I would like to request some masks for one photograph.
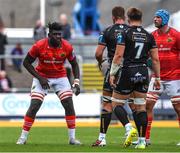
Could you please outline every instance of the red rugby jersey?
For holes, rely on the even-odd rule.
[[[73,52],[73,48],[70,43],[69,44],[66,40],[62,39],[61,48],[53,48],[49,46],[48,42],[48,38],[45,38],[35,43],[29,51],[29,53],[32,57],[37,58],[38,58],[38,64],[35,69],[42,77],[49,78],[59,78],[67,76],[66,74],[66,70],[64,66],[64,63],[67,58],[70,62],[71,61],[75,58],[75,54]]]
[[[180,80],[180,33],[173,28],[170,28],[168,32],[166,33],[159,33],[158,29],[156,30],[152,33],[155,39],[156,43],[158,47],[158,51],[160,62],[160,70],[161,80]]]

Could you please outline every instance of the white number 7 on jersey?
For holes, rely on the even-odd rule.
[[[144,45],[144,43],[142,43],[136,42],[135,44],[135,48],[138,48],[135,58],[135,59],[139,59],[143,49]]]

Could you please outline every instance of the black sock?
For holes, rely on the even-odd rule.
[[[123,106],[118,105],[114,108],[114,112],[116,116],[123,125],[124,127],[128,122],[129,124],[129,122],[126,110],[123,108]]]
[[[136,113],[137,121],[137,127],[139,135],[139,137],[145,137],[147,125],[147,120],[148,122],[147,117],[147,112],[138,112]]]
[[[137,119],[136,110],[132,110],[132,114],[133,116],[134,122],[137,128]]]
[[[108,112],[107,110],[103,109],[101,113],[101,117],[100,130],[101,133],[106,133],[110,123],[111,119],[112,112]]]

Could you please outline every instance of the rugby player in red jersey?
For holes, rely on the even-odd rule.
[[[40,108],[43,102],[44,98],[48,94],[48,89],[52,88],[60,100],[62,105],[65,110],[65,117],[68,129],[69,139],[69,144],[74,145],[79,145],[82,143],[75,139],[75,121],[76,117],[72,98],[73,94],[70,83],[69,83],[64,65],[64,60],[68,59],[72,67],[73,72],[74,76],[74,82],[73,87],[75,95],[77,95],[80,93],[79,78],[80,76],[79,71],[79,67],[74,53],[73,48],[67,41],[61,38],[62,32],[62,27],[58,22],[54,22],[48,24],[49,32],[48,37],[38,41],[32,46],[24,60],[23,64],[29,73],[33,75],[33,79],[31,93],[31,103],[24,117],[24,122],[21,134],[16,144],[25,144],[27,140],[29,132],[32,126],[36,116],[36,114]],[[38,58],[38,65],[34,69],[33,62]]]
[[[148,124],[146,132],[146,143],[150,145],[150,137],[151,125],[153,118],[153,108],[160,95],[164,92],[168,94],[169,96],[173,106],[178,118],[179,124],[180,126],[180,33],[176,30],[173,28],[168,26],[169,16],[170,16],[168,11],[163,9],[160,9],[155,13],[154,20],[155,27],[159,28],[152,33],[155,39],[156,43],[158,47],[158,51],[161,68],[160,68],[161,90],[154,90],[153,85],[154,80],[155,80],[153,76],[152,78],[149,87],[147,95],[147,99],[146,106],[148,117]]]

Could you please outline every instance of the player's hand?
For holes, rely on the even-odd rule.
[[[116,87],[115,79],[116,80],[115,78],[116,77],[111,75],[109,80],[110,84],[112,87]]]
[[[101,72],[102,67],[102,63],[98,62],[98,67]]]
[[[103,64],[106,63],[107,59],[103,59],[102,62],[98,62],[98,66],[100,71],[102,71],[103,68]]]
[[[160,90],[161,85],[160,80],[159,78],[155,78],[154,87],[152,87],[156,90]]]
[[[79,79],[75,79],[73,84],[72,87],[73,92],[76,96],[80,94],[80,90]]]
[[[41,77],[40,76],[39,81],[43,89],[50,89],[50,87],[48,83],[49,82],[48,79]]]

